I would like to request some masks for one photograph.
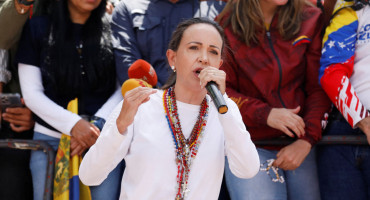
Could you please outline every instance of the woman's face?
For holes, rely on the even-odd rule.
[[[181,84],[181,87],[184,87],[190,90],[201,90],[200,85],[200,80],[198,77],[199,72],[206,67],[211,66],[218,68],[222,65],[221,53],[223,41],[219,33],[213,26],[208,24],[201,23],[199,24],[195,24],[190,26],[185,30],[177,51],[168,50],[167,54],[170,66],[175,66],[177,74],[176,85]]]
[[[91,13],[94,9],[98,7],[101,2],[101,0],[68,0],[68,7],[71,14],[71,15],[78,14],[82,15]]]

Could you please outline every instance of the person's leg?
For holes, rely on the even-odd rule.
[[[293,170],[289,170],[285,171],[287,188],[288,192],[288,199],[293,200],[299,199],[300,200],[320,200],[320,194],[318,177],[316,159],[316,151],[314,147],[302,163],[297,169]]]
[[[256,176],[250,179],[242,179],[235,176],[230,170],[227,159],[226,158],[225,171],[225,175],[227,187],[230,195],[231,199],[240,200],[286,200],[287,198],[286,184],[279,181],[275,182],[271,179],[277,177],[272,170],[269,170],[269,174],[265,171],[260,170]],[[277,151],[273,151],[267,150],[261,148],[257,148],[261,163],[263,163],[270,159],[275,159]],[[283,171],[279,169],[279,174],[285,178]],[[264,163],[264,167],[266,167]]]
[[[361,169],[363,176],[364,184],[366,188],[367,194],[367,198],[365,199],[370,199],[370,161],[370,146],[366,145],[364,145],[360,147],[361,157],[361,163],[359,167]]]
[[[33,190],[33,195],[35,200],[42,200],[44,192],[46,176],[47,160],[47,155],[42,151],[32,151],[31,153],[30,164],[30,168],[32,176]],[[55,152],[57,150],[59,143],[59,139],[57,138],[51,137],[41,133],[35,132],[34,135],[33,140],[40,140],[45,141],[50,145],[51,145]]]
[[[99,186],[90,186],[91,196],[93,200],[115,200],[119,199],[120,192],[121,188],[121,181],[125,166],[125,162],[123,159],[116,167],[108,176]]]
[[[359,166],[361,160],[359,156],[358,146],[352,145],[323,145],[318,148],[318,167],[320,186],[322,200],[330,200],[334,199],[339,200],[358,200],[367,199],[367,187],[364,180],[364,175]],[[336,120],[330,123],[326,130],[326,135],[354,135],[359,134],[357,130],[352,129],[346,121]]]
[[[333,199],[342,200],[358,200],[367,199],[367,187],[364,181],[364,177],[360,170],[357,166],[356,162],[360,161],[356,157],[354,149],[357,147],[342,145],[336,145],[334,146],[325,146],[320,149],[320,153],[318,161],[319,165],[320,186],[321,190],[321,194],[322,200],[329,200]]]

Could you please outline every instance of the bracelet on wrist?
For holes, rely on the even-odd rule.
[[[98,129],[99,127],[100,132],[101,131],[106,121],[105,120],[105,119],[95,116],[92,116],[90,120],[90,123],[94,124]]]

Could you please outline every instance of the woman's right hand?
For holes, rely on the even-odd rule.
[[[149,101],[149,96],[157,92],[157,90],[151,88],[145,87],[138,87],[126,92],[122,106],[121,111],[116,121],[118,130],[120,133],[124,133],[129,125],[133,123],[134,119],[140,105],[148,101]]]
[[[305,124],[303,120],[298,114],[300,110],[300,106],[298,106],[298,107],[294,109],[278,108],[273,108],[269,114],[268,118],[267,119],[267,125],[271,127],[279,130],[291,137],[294,137],[294,133],[296,134],[298,138],[299,138],[305,135],[305,130],[304,132]]]
[[[88,148],[92,146],[96,141],[98,137],[100,134],[100,130],[95,126],[87,121],[83,119],[80,119],[71,130],[71,136],[73,136],[80,145],[84,148]]]

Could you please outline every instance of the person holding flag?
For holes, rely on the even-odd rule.
[[[370,58],[369,50],[370,48],[370,10],[369,1],[365,0],[338,0],[334,8],[333,14],[330,23],[326,29],[323,41],[321,63],[319,78],[321,85],[334,105],[329,117],[329,121],[328,126],[325,131],[325,135],[329,136],[334,135],[340,135],[344,137],[348,135],[359,137],[366,137],[370,145],[370,70],[369,66]],[[368,145],[326,145],[319,148],[318,155],[318,167],[321,196],[321,200],[336,199],[345,199],[358,200],[370,198],[370,171],[367,169],[370,164],[370,149]]]
[[[17,56],[20,82],[22,92],[26,105],[35,115],[34,140],[46,141],[57,151],[62,132],[70,136],[70,156],[77,155],[81,156],[90,146],[94,144],[107,117],[113,108],[122,98],[119,87],[117,87],[115,68],[108,21],[104,16],[105,12],[106,0],[94,0],[90,1],[76,0],[61,0],[50,2],[48,15],[34,17],[26,23],[23,31]],[[45,154],[39,150],[31,153],[30,167],[32,175],[34,190],[34,199],[42,199],[45,185],[47,160]],[[67,106],[69,102],[78,97],[78,114],[68,111]],[[107,194],[112,193],[108,190]],[[57,162],[56,167],[59,167]]]

